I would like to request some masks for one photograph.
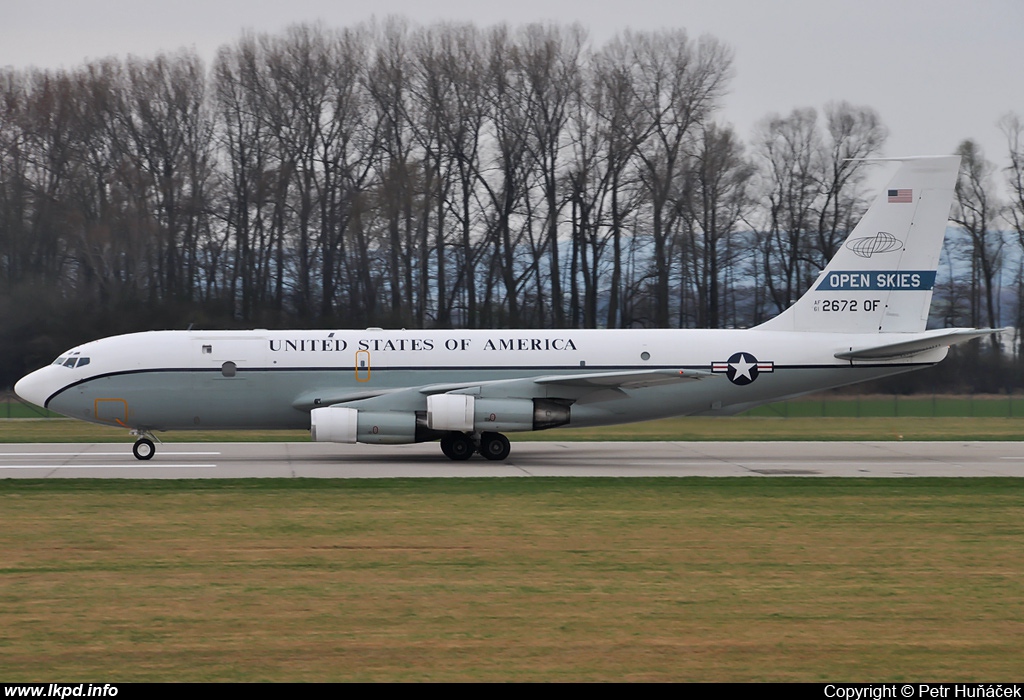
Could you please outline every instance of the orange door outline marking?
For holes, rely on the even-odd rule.
[[[112,422],[124,426],[126,425],[128,418],[128,408],[126,400],[119,398],[96,398],[94,402],[93,414],[96,419],[106,422]],[[110,404],[112,403],[120,403],[122,416],[119,418],[114,414],[117,410],[111,411],[111,417],[105,417],[101,415],[101,404]],[[103,408],[111,408],[107,406]]]
[[[371,373],[370,354],[368,350],[362,349],[355,352],[355,377],[357,382],[366,382],[370,381]]]

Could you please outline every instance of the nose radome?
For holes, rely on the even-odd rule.
[[[44,375],[49,368],[43,368],[27,375],[21,379],[15,384],[14,391],[20,397],[43,408],[48,397]]]

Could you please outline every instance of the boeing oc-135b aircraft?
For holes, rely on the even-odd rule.
[[[150,459],[155,451],[153,433],[165,430],[310,428],[314,440],[344,443],[406,443],[439,440],[442,453],[456,461],[478,453],[491,460],[505,459],[511,450],[506,432],[541,430],[561,426],[597,426],[692,414],[729,414],[783,398],[931,366],[945,358],[949,346],[992,333],[993,329],[925,329],[959,163],[959,157],[906,158],[810,290],[784,313],[752,329],[491,330],[157,331],[105,338],[68,350],[53,363],[22,378],[14,388],[19,396],[64,415],[101,424],[123,426],[139,437],[132,450],[138,459]]]

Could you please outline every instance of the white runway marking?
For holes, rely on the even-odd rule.
[[[0,469],[76,469],[121,469],[140,468],[157,469],[161,468],[208,469],[217,468],[218,464],[189,464],[181,463],[177,464],[161,463],[141,464],[137,462],[131,463],[107,464],[36,464],[26,465],[18,464],[14,465],[8,464],[0,465]]]
[[[15,457],[51,457],[58,456],[81,457],[112,456],[133,457],[130,451],[106,452],[90,452],[86,451],[66,452],[26,452],[0,453],[0,459]],[[198,451],[175,451],[166,453],[167,455],[184,456],[219,456],[222,452]]]

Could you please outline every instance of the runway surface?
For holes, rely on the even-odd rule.
[[[746,476],[921,477],[1024,477],[1024,444],[1013,442],[614,442],[514,442],[511,456],[505,462],[490,462],[478,456],[463,462],[452,462],[442,456],[436,443],[395,446],[348,445],[312,443],[176,443],[158,444],[155,458],[145,463],[133,458],[130,444],[0,444],[0,478],[131,478],[135,479],[291,477],[334,478],[455,477],[674,477],[697,476],[726,477]]]

